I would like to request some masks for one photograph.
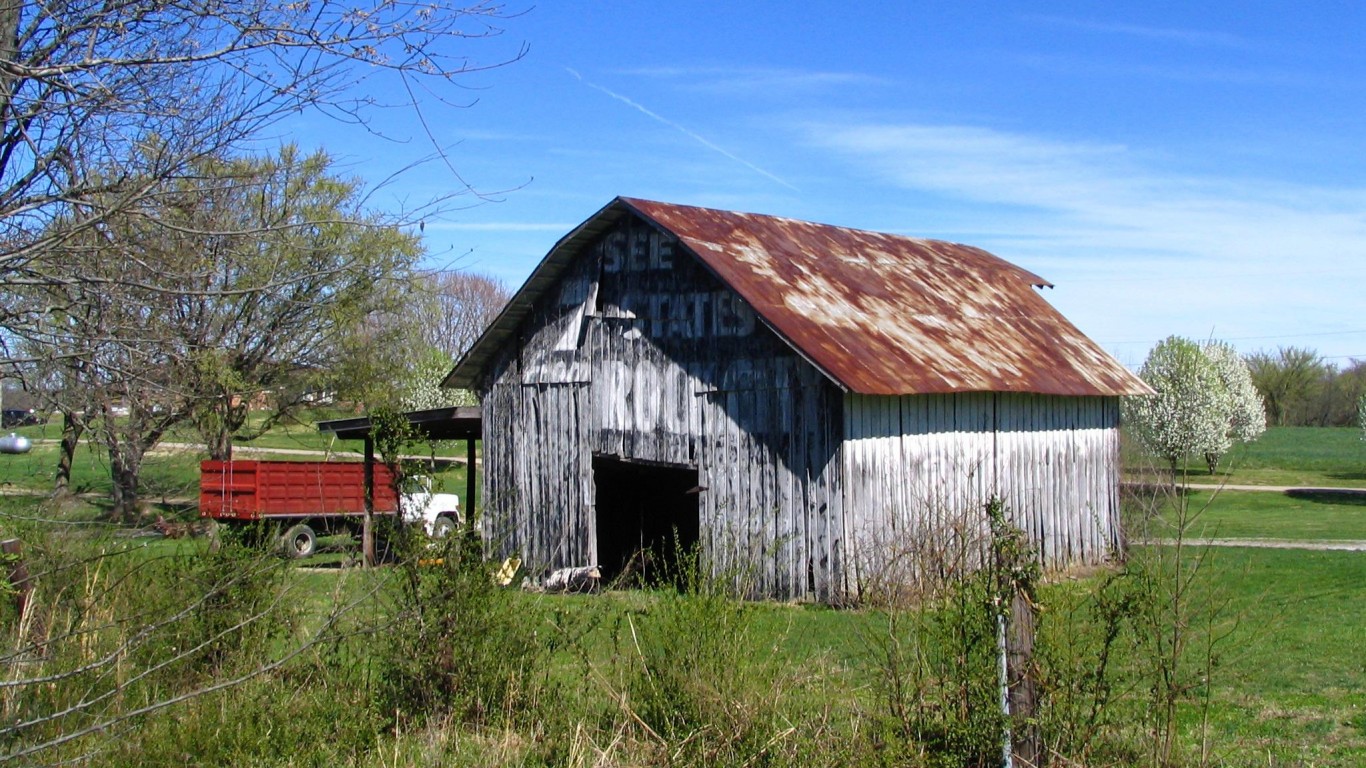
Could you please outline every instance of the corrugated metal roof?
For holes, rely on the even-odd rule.
[[[685,206],[620,197],[559,242],[493,326],[452,373],[446,385],[471,386],[503,338],[512,333],[539,293],[552,284],[577,252],[629,209],[671,234],[751,306],[764,323],[846,390],[863,394],[908,394],[984,391],[1103,396],[1148,393],[1147,386],[1058,313],[1034,288],[1051,285],[1038,276],[974,247],[768,216]]]

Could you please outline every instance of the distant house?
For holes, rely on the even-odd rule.
[[[699,545],[716,568],[743,570],[755,595],[840,601],[859,596],[874,579],[885,578],[899,552],[933,533],[939,520],[998,495],[1050,565],[1101,561],[1118,541],[1118,398],[1148,388],[1040,298],[1045,280],[974,247],[764,216],[619,197],[560,240],[444,383],[481,393],[485,436],[485,535],[495,555],[519,554],[533,569],[600,563],[609,578],[642,550],[666,554],[675,543]]]

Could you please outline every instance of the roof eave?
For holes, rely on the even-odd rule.
[[[531,275],[495,319],[442,381],[440,386],[444,388],[478,389],[489,366],[517,331],[544,292],[555,285],[576,254],[588,243],[617,221],[628,208],[618,196],[573,230],[558,240],[534,270]]]

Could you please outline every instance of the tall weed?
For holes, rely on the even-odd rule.
[[[396,583],[378,635],[382,643],[375,654],[379,709],[396,724],[449,716],[462,723],[483,726],[534,721],[542,697],[548,694],[547,662],[558,641],[553,632],[539,633],[537,622],[520,610],[516,594],[495,585],[489,565],[483,559],[479,542],[463,535],[443,538],[434,546],[415,531],[398,544],[404,554],[396,574]]]
[[[230,547],[209,554],[187,542],[120,540],[89,530],[35,526],[23,531],[34,590],[27,615],[5,627],[0,662],[5,677],[0,702],[0,745],[5,751],[0,760],[24,763],[101,751],[111,735],[132,731],[150,716],[195,698],[227,679],[244,679],[265,668],[282,652],[278,644],[291,630],[294,611],[283,584],[279,561]]]
[[[790,680],[771,647],[760,646],[754,632],[754,605],[737,598],[737,578],[728,574],[714,574],[696,551],[679,556],[678,572],[667,581],[677,586],[660,590],[645,612],[626,615],[625,637],[618,637],[618,658],[626,659],[623,705],[631,719],[674,765],[776,764],[793,747],[797,730],[783,711]]]

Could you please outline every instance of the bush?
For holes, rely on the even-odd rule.
[[[383,644],[376,653],[380,710],[396,722],[448,716],[472,726],[534,721],[539,701],[548,686],[548,659],[558,641],[552,632],[539,637],[536,624],[517,609],[516,594],[495,585],[489,565],[483,561],[479,543],[464,536],[448,536],[433,545],[415,530],[394,543],[402,554],[389,612],[393,622],[379,629]]]
[[[625,659],[625,701],[634,721],[680,765],[774,764],[797,740],[784,710],[791,671],[780,665],[771,648],[757,645],[754,635],[754,604],[739,600],[733,590],[745,580],[712,573],[696,552],[680,555],[676,571],[665,582],[675,586],[660,590],[646,611],[626,616],[629,637],[618,637],[618,658]]]

